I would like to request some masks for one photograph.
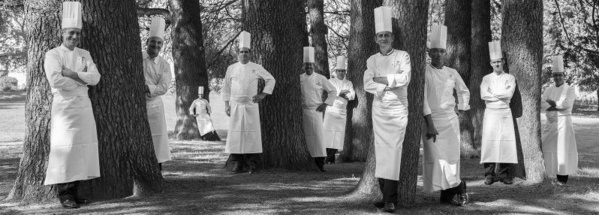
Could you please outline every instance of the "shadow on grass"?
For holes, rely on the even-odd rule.
[[[599,118],[599,112],[597,106],[598,105],[591,105],[575,104],[572,111],[572,115],[575,116],[586,117]]]

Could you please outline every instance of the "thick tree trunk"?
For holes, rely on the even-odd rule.
[[[475,148],[480,146],[482,138],[482,123],[485,107],[485,102],[481,99],[480,92],[480,85],[484,76],[492,71],[490,64],[488,44],[492,39],[491,28],[491,11],[490,13],[491,2],[486,0],[472,0],[472,17],[471,22],[472,26],[471,35],[471,71],[469,84],[469,88],[471,95],[470,103],[471,109],[469,113],[473,128],[473,144]]]
[[[26,33],[29,46],[27,50],[27,85],[28,83],[25,110],[26,132],[23,144],[23,152],[14,186],[6,199],[11,200],[20,200],[26,202],[35,202],[55,200],[55,193],[52,186],[43,186],[50,148],[49,136],[52,94],[43,67],[45,53],[61,43],[60,34],[61,18],[60,14],[61,0],[29,0],[24,2],[26,21],[28,25]]]
[[[209,94],[207,70],[205,64],[205,57],[202,33],[202,25],[200,17],[200,6],[198,0],[169,0],[172,20],[172,29],[171,34],[172,40],[172,53],[174,61],[174,65],[176,86],[176,104],[177,120],[175,130],[176,139],[183,140],[195,139],[200,137],[195,118],[191,116],[188,110],[192,102],[197,99],[198,91],[198,86],[204,86],[204,98],[208,100]]]
[[[541,142],[540,104],[542,63],[543,43],[542,31],[543,23],[543,2],[540,0],[530,0],[526,1],[512,0],[502,0],[503,9],[502,13],[503,17],[502,32],[502,46],[510,73],[516,77],[522,99],[522,116],[517,120],[520,132],[519,135],[521,139],[522,146],[523,162],[519,163],[518,168],[526,170],[526,177],[529,182],[535,183],[539,183],[543,181],[545,177],[545,169],[543,163],[542,154],[540,146]]]
[[[340,155],[341,160],[346,161],[366,161],[366,165],[359,183],[350,194],[350,197],[372,200],[380,197],[378,182],[374,176],[375,162],[374,147],[372,147],[374,139],[373,132],[371,107],[372,107],[373,96],[365,91],[363,87],[363,76],[366,69],[366,60],[373,54],[377,52],[377,45],[373,41],[375,36],[374,21],[374,9],[382,5],[382,0],[352,0],[350,14],[351,19],[350,34],[351,35],[348,48],[348,70],[347,77],[354,85],[356,95],[355,100],[349,102],[347,113],[346,130],[344,148]]]
[[[468,87],[469,85],[471,73],[470,67],[471,53],[471,14],[472,0],[447,0],[445,8],[445,24],[447,27],[447,65],[452,68],[456,69]],[[478,154],[473,143],[473,134],[474,130],[472,124],[469,114],[459,114],[461,141],[461,157],[476,157]]]
[[[83,1],[83,31],[86,36],[82,38],[82,48],[88,50],[96,63],[102,78],[98,85],[90,88],[90,97],[94,110],[98,135],[101,172],[101,177],[84,183],[82,187],[85,193],[96,198],[117,198],[131,195],[142,196],[161,191],[163,180],[159,171],[154,151],[147,115],[144,89],[145,81],[143,72],[141,47],[136,10],[136,4],[134,0],[119,1],[101,0]],[[118,55],[107,53],[119,53]]]
[[[328,78],[330,78],[330,73],[328,61],[327,44],[326,37],[328,29],[324,22],[324,14],[323,10],[324,4],[324,0],[307,0],[308,4],[310,27],[310,31],[312,38],[312,44],[315,50],[315,64],[318,72]]]
[[[276,85],[272,95],[263,100],[260,105],[263,152],[261,160],[264,167],[280,167],[299,170],[305,169],[316,170],[316,165],[308,152],[303,131],[299,76],[301,72],[303,53],[303,46],[307,44],[307,34],[305,22],[304,5],[302,0],[275,1],[243,0],[243,10],[244,18],[243,29],[252,34],[252,50],[255,62],[261,65],[276,78]]]
[[[418,173],[420,144],[423,121],[422,112],[424,88],[424,74],[426,63],[426,52],[427,24],[429,0],[411,0],[399,1],[385,0],[384,5],[393,7],[393,30],[395,37],[394,47],[409,52],[411,59],[411,79],[408,90],[409,112],[408,121],[408,125],[403,146],[399,184],[399,201],[401,205],[406,206],[414,203]]]

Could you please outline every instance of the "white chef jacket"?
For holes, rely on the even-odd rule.
[[[347,111],[346,109],[348,101],[355,99],[355,93],[352,82],[346,79],[341,80],[337,78],[332,78],[328,81],[336,88],[337,96],[332,106],[329,106],[326,108],[323,126],[324,134],[323,142],[327,145],[326,148],[331,148],[339,150],[343,150],[344,139],[345,135],[346,122],[347,118]],[[344,90],[350,91],[345,96],[349,99],[339,97],[340,92]]]
[[[159,163],[162,163],[171,159],[166,122],[163,103],[161,97],[163,95],[167,92],[171,82],[172,76],[169,63],[164,58],[157,56],[151,60],[147,52],[143,52],[143,63],[145,82],[149,89],[150,93],[146,95],[146,105],[148,113],[148,120],[152,136],[155,153]]]
[[[327,94],[327,100],[324,102],[329,106],[333,105],[336,98],[337,93],[335,88],[323,75],[313,72],[311,76],[304,73],[300,75],[300,79],[302,96],[303,126],[305,136],[308,149],[312,157],[326,157],[326,145],[323,138],[323,113],[316,111],[317,107],[323,104],[322,99],[322,95],[325,91]]]

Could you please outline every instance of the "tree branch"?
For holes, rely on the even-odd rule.
[[[138,17],[144,16],[163,15],[166,20],[170,20],[170,11],[166,9],[162,8],[137,8],[137,11]]]
[[[237,2],[239,0],[230,0],[229,2],[223,3],[220,7],[211,9],[209,11],[205,11],[209,13],[216,12],[217,12],[227,7],[232,4]]]
[[[570,45],[581,49],[586,51],[591,54],[598,55],[599,55],[599,51],[594,51],[596,50],[589,49],[573,42],[570,37],[566,27],[565,26],[562,15],[558,0],[554,0],[556,5],[557,11],[558,9],[558,14],[560,18],[560,23],[564,32],[565,32],[567,40],[568,40],[569,44]],[[593,10],[595,9],[594,7]]]
[[[211,68],[213,64],[217,62],[220,57],[219,57],[222,52],[230,45],[234,42],[236,38],[240,35],[241,31],[240,31],[231,39],[225,45],[217,54],[216,52],[214,59],[208,64],[207,69]]]

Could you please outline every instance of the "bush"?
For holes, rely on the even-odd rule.
[[[5,91],[3,92],[10,91],[14,91],[18,90],[18,81],[16,78],[7,76],[2,76],[4,77],[0,77],[0,91]]]

